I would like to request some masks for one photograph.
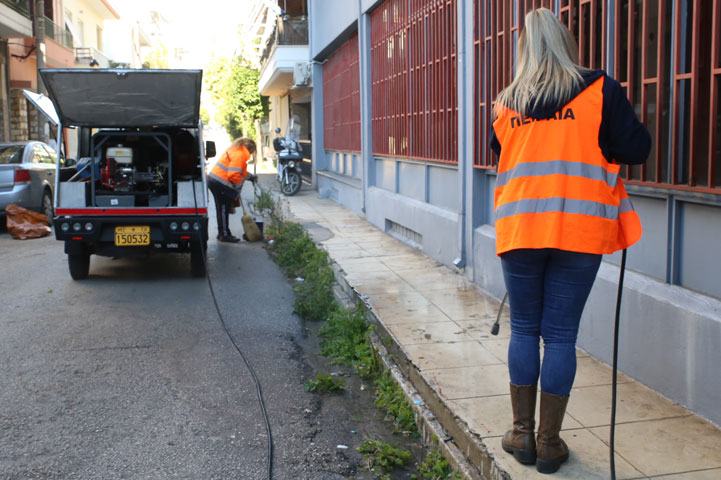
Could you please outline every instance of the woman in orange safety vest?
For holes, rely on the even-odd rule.
[[[546,8],[529,11],[518,43],[516,71],[513,82],[497,96],[491,147],[499,156],[495,193],[497,252],[501,259],[511,312],[511,336],[508,353],[513,428],[502,439],[502,448],[523,463],[535,464],[540,473],[554,473],[568,457],[568,448],[559,435],[576,369],[575,343],[582,313],[603,256],[631,245],[641,237],[641,225],[619,176],[620,164],[643,164],[649,154],[651,141],[647,130],[638,120],[619,83],[601,71],[579,67],[577,46],[569,30]],[[541,382],[539,434],[534,439],[536,394],[539,377]],[[538,339],[543,338],[544,354],[541,365]]]
[[[235,140],[216,163],[208,175],[208,186],[214,198],[218,225],[218,240],[222,242],[236,243],[241,240],[237,237],[233,236],[229,227],[229,215],[239,197],[243,183],[247,179],[253,182],[257,181],[257,177],[247,171],[247,164],[256,150],[256,143],[251,139],[242,137]]]

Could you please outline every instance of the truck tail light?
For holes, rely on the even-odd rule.
[[[31,183],[31,178],[29,170],[18,168],[14,170],[14,184]]]

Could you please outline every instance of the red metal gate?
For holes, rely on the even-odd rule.
[[[458,130],[457,125],[456,0],[387,0],[371,14],[372,112],[373,140],[373,154],[449,163],[457,163]]]
[[[360,99],[360,83],[358,37],[357,32],[344,43],[328,58],[323,67],[324,148],[328,150],[361,152]]]
[[[721,0],[686,0],[675,2],[668,0],[561,0],[557,13],[578,40],[580,63],[588,68],[606,68],[622,84],[638,115],[647,126],[653,137],[652,153],[645,165],[625,169],[627,183],[719,194],[721,186],[721,99]],[[553,9],[556,2],[541,0],[475,0],[475,126],[476,140],[474,162],[478,168],[493,168],[496,162],[488,146],[494,98],[512,79],[517,39],[526,11],[541,6]],[[609,65],[609,46],[612,46],[613,65]],[[609,20],[611,24],[611,39],[606,34]]]

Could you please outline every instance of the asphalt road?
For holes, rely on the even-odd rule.
[[[222,327],[206,280],[190,277],[189,256],[171,254],[139,259],[91,258],[90,277],[83,281],[72,281],[69,275],[62,243],[51,237],[23,241],[13,240],[3,227],[0,236],[0,479],[50,478],[114,478],[267,479],[267,435],[251,374]],[[220,310],[230,331],[259,377],[272,429],[274,444],[273,479],[306,479],[369,478],[359,468],[363,461],[355,449],[362,439],[385,427],[367,392],[359,394],[357,381],[344,396],[322,397],[304,391],[303,381],[328,364],[316,355],[317,347],[298,317],[292,314],[293,292],[289,281],[273,262],[262,244],[223,244],[215,241],[215,218],[211,217],[211,239],[208,249],[209,273]],[[237,214],[232,220],[236,234],[243,231]]]

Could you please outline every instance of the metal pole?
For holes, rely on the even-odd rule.
[[[44,17],[45,5],[44,0],[35,0],[34,18],[37,68],[37,92],[44,95],[46,92],[39,70],[45,68],[45,26]],[[38,109],[37,116],[37,124],[38,132],[37,137],[39,140],[46,141],[45,134],[45,126],[46,120],[43,114]]]
[[[7,78],[8,72],[7,40],[2,40],[0,43],[0,66],[0,99],[3,128],[2,135],[2,140],[7,142],[11,141],[10,115]]]

